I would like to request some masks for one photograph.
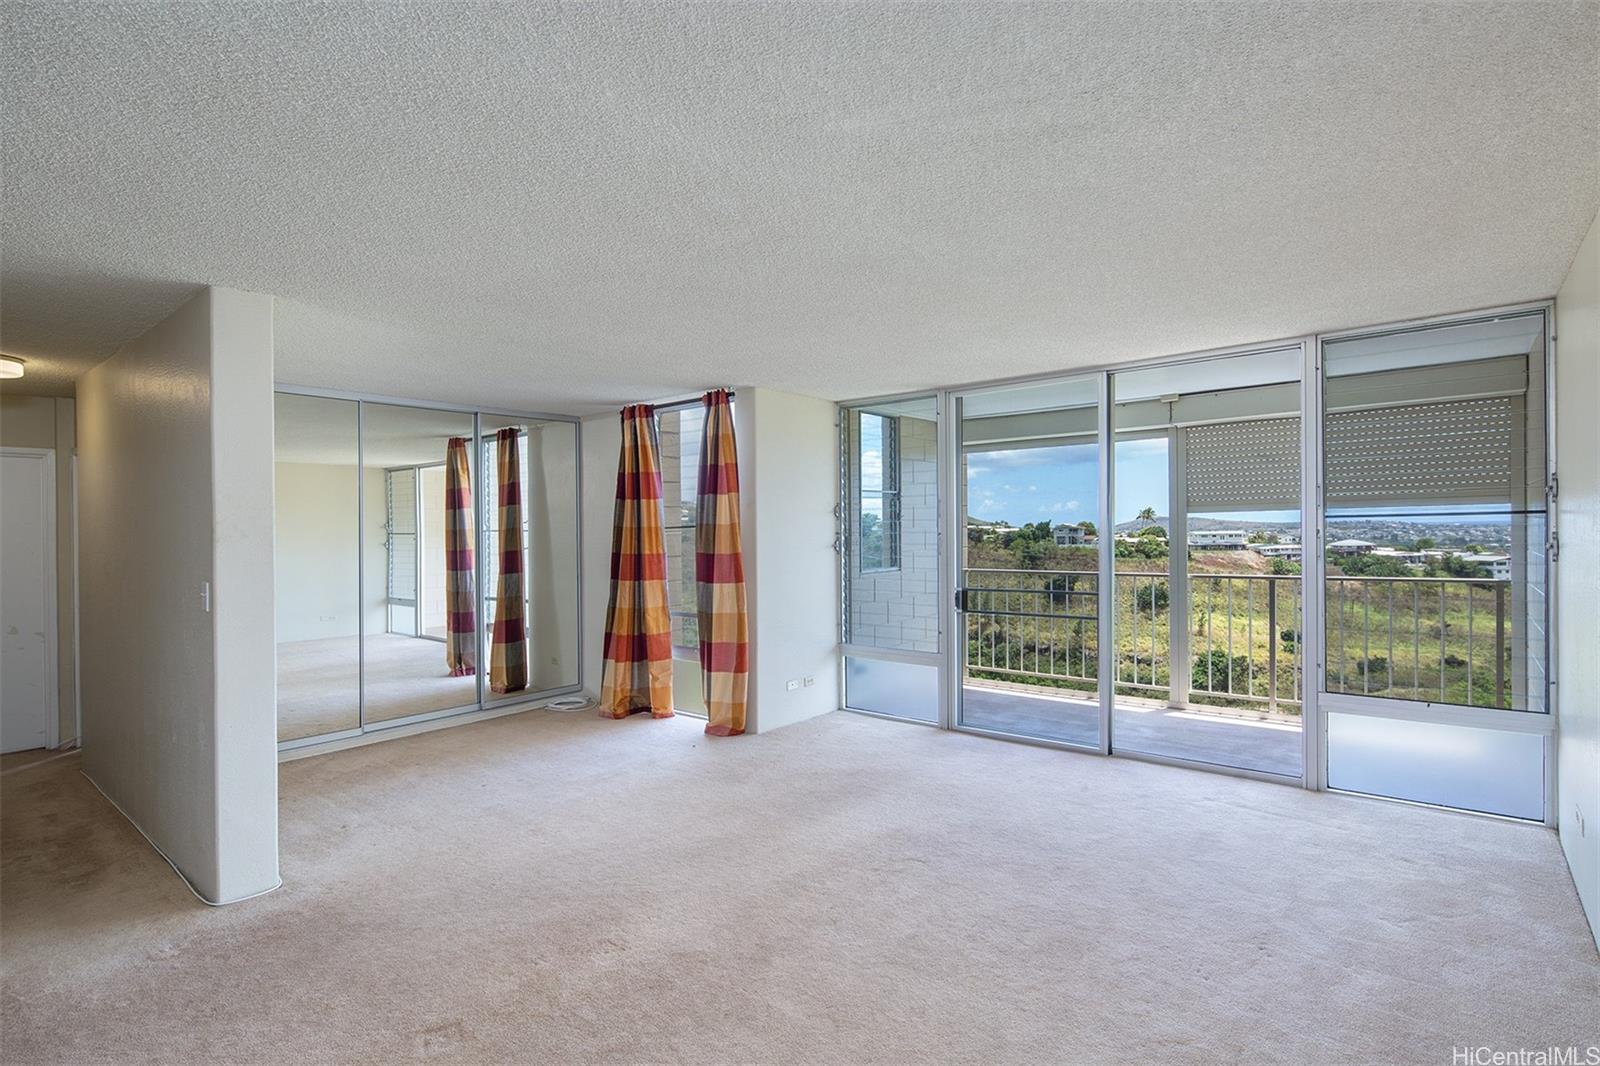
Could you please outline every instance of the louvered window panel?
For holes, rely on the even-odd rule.
[[[387,507],[388,553],[387,593],[390,600],[414,606],[416,600],[417,516],[416,474],[413,469],[387,471]]]
[[[1195,426],[1184,430],[1188,510],[1193,513],[1257,510],[1297,510],[1300,505],[1300,424],[1298,418],[1279,418]]]
[[[1326,501],[1328,507],[1394,506],[1415,503],[1507,503],[1517,482],[1514,458],[1519,455],[1516,401],[1508,397],[1489,397],[1329,413],[1325,425]]]

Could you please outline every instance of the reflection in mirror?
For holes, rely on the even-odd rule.
[[[482,661],[488,665],[484,697],[488,703],[511,701],[533,693],[577,685],[578,609],[577,466],[576,425],[565,422],[545,422],[509,416],[485,415],[481,417],[479,506],[483,517],[482,553],[484,578],[480,615],[485,620]],[[508,521],[518,526],[519,534],[507,536]],[[514,454],[505,446],[515,439]]]
[[[469,413],[367,403],[362,412],[363,516],[362,524],[364,639],[364,723],[369,724],[445,710],[467,708],[477,704],[480,657],[474,605],[477,584],[473,492],[478,470],[472,456],[473,416]]]
[[[275,555],[278,739],[287,741],[360,728],[360,690],[358,654],[360,600],[358,545],[358,404],[353,401],[279,393],[275,401]]]

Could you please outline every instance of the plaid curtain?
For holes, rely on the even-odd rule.
[[[473,645],[475,640],[473,527],[471,478],[467,438],[452,437],[447,443],[445,493],[445,528],[446,660],[451,676],[469,676],[475,673],[475,656]]]
[[[708,718],[706,734],[732,737],[745,731],[748,677],[748,639],[745,588],[742,561],[738,467],[730,392],[717,389],[704,395],[705,421],[700,458],[695,540],[700,663]]]
[[[622,433],[614,516],[611,581],[599,712],[602,717],[621,718],[639,711],[648,711],[657,719],[673,716],[670,618],[667,598],[662,476],[658,458],[657,433],[653,406],[641,404],[625,408],[621,413]]]
[[[523,558],[523,518],[518,428],[506,427],[496,433],[498,505],[499,567],[491,640],[490,688],[497,693],[519,691],[527,687],[527,655]]]

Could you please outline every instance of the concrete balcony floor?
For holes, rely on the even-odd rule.
[[[1264,721],[1206,708],[1174,709],[1158,702],[1119,696],[1112,717],[1113,750],[1194,761],[1277,774],[1298,779],[1302,774],[1302,732],[1297,720],[1281,718]],[[968,681],[963,687],[962,726],[1013,735],[1092,746],[1098,745],[1099,706],[1094,698],[1053,689]]]

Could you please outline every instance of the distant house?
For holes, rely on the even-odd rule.
[[[988,534],[1000,535],[1016,531],[1016,528],[1003,521],[989,521],[968,517],[968,528],[979,530]]]
[[[1243,550],[1247,545],[1247,533],[1242,530],[1190,530],[1187,541],[1189,548],[1200,548],[1216,550]]]
[[[1301,559],[1301,545],[1297,543],[1280,543],[1276,544],[1252,544],[1248,546],[1256,553],[1269,558],[1281,558],[1295,560]]]
[[[1491,578],[1495,580],[1509,580],[1511,576],[1511,561],[1509,555],[1494,553],[1464,554],[1459,557],[1462,561],[1481,565],[1488,569]]]
[[[1346,539],[1331,543],[1328,547],[1330,551],[1337,555],[1358,555],[1371,553],[1376,546],[1373,542],[1356,539]]]
[[[1429,560],[1428,555],[1423,551],[1414,551],[1390,548],[1374,547],[1367,554],[1379,557],[1390,558],[1407,565],[1420,568],[1426,565]]]
[[[1055,526],[1053,530],[1054,543],[1058,546],[1081,546],[1095,543],[1097,539],[1095,534],[1076,524],[1064,524]]]

